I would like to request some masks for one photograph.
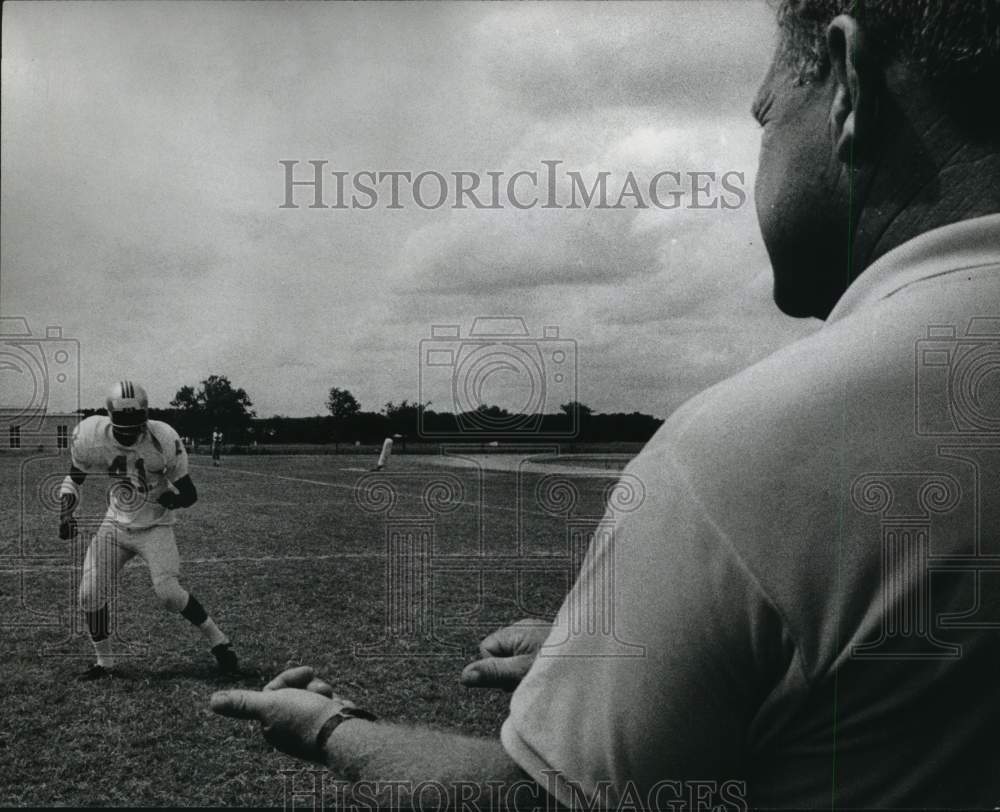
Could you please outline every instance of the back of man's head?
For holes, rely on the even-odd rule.
[[[1000,83],[1000,2],[996,0],[770,0],[777,8],[782,37],[781,54],[786,61],[797,68],[803,81],[822,75],[831,68],[826,33],[829,23],[840,14],[852,15],[864,29],[873,53],[878,55],[884,66],[894,62],[905,67],[915,81],[923,83],[937,95],[941,103],[958,118],[976,124],[980,134],[995,137],[995,129],[983,125],[997,120],[995,94]]]

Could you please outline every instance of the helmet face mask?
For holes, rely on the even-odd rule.
[[[124,445],[131,445],[135,443],[145,428],[148,418],[148,398],[143,388],[126,380],[118,383],[112,388],[106,400],[106,406],[111,422],[113,435],[118,442]]]

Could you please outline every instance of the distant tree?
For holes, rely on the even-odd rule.
[[[333,417],[338,421],[346,421],[353,417],[360,412],[361,408],[360,404],[349,390],[332,387],[329,391],[327,402],[327,407]]]
[[[186,385],[180,388],[174,398],[170,403],[172,407],[184,410],[193,411],[197,409],[198,403],[194,387]]]
[[[591,432],[591,420],[593,416],[593,410],[588,406],[578,401],[571,401],[560,406],[564,416],[560,418],[565,422],[565,426],[573,431],[573,438],[579,440],[587,440]]]
[[[225,433],[242,432],[249,427],[251,419],[255,416],[250,398],[242,388],[235,388],[226,376],[211,375],[200,383],[200,387],[196,390],[190,386],[183,386],[176,394],[170,405],[180,410],[180,415],[187,431],[204,434],[217,427]]]
[[[356,429],[356,419],[360,411],[360,404],[349,390],[332,387],[329,391],[326,405],[333,419],[333,438],[339,447],[340,440],[349,440]]]
[[[399,405],[391,401],[385,404],[382,411],[388,419],[390,430],[395,433],[406,435],[416,435],[418,431],[421,416],[430,404],[430,402],[424,403],[416,402],[412,403],[405,399]]]
[[[571,417],[575,415],[581,420],[585,419],[593,414],[591,407],[577,401],[571,401],[561,405],[560,408],[565,414]]]
[[[511,413],[507,410],[496,405],[487,405],[481,402],[473,412],[476,417],[482,421],[481,425],[485,426],[502,422],[512,417]]]

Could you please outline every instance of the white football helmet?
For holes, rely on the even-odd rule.
[[[110,391],[106,399],[106,406],[113,427],[117,429],[140,429],[145,426],[148,419],[148,399],[147,394],[141,386],[127,380],[123,380],[115,384]]]

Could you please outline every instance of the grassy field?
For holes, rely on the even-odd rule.
[[[601,516],[610,478],[583,475],[571,465],[551,473],[444,466],[435,458],[399,455],[385,473],[369,475],[361,466],[372,461],[348,456],[232,456],[216,469],[205,456],[191,458],[201,501],[179,515],[177,534],[182,560],[182,583],[198,597],[232,639],[245,664],[261,672],[241,682],[255,688],[289,665],[311,664],[342,693],[390,720],[427,723],[486,736],[495,736],[506,713],[507,694],[462,689],[457,678],[483,634],[526,615],[552,616],[577,566],[568,537]],[[0,457],[0,680],[3,696],[0,730],[0,805],[202,805],[281,806],[287,769],[304,766],[272,751],[252,724],[219,718],[208,710],[208,696],[222,684],[200,635],[181,618],[158,607],[143,563],[132,561],[121,574],[117,607],[117,637],[132,651],[116,678],[97,683],[77,683],[74,676],[93,660],[74,597],[83,549],[58,540],[55,493],[66,467],[66,457]],[[104,482],[87,481],[82,515],[101,516]],[[405,558],[392,539],[420,539]]]

